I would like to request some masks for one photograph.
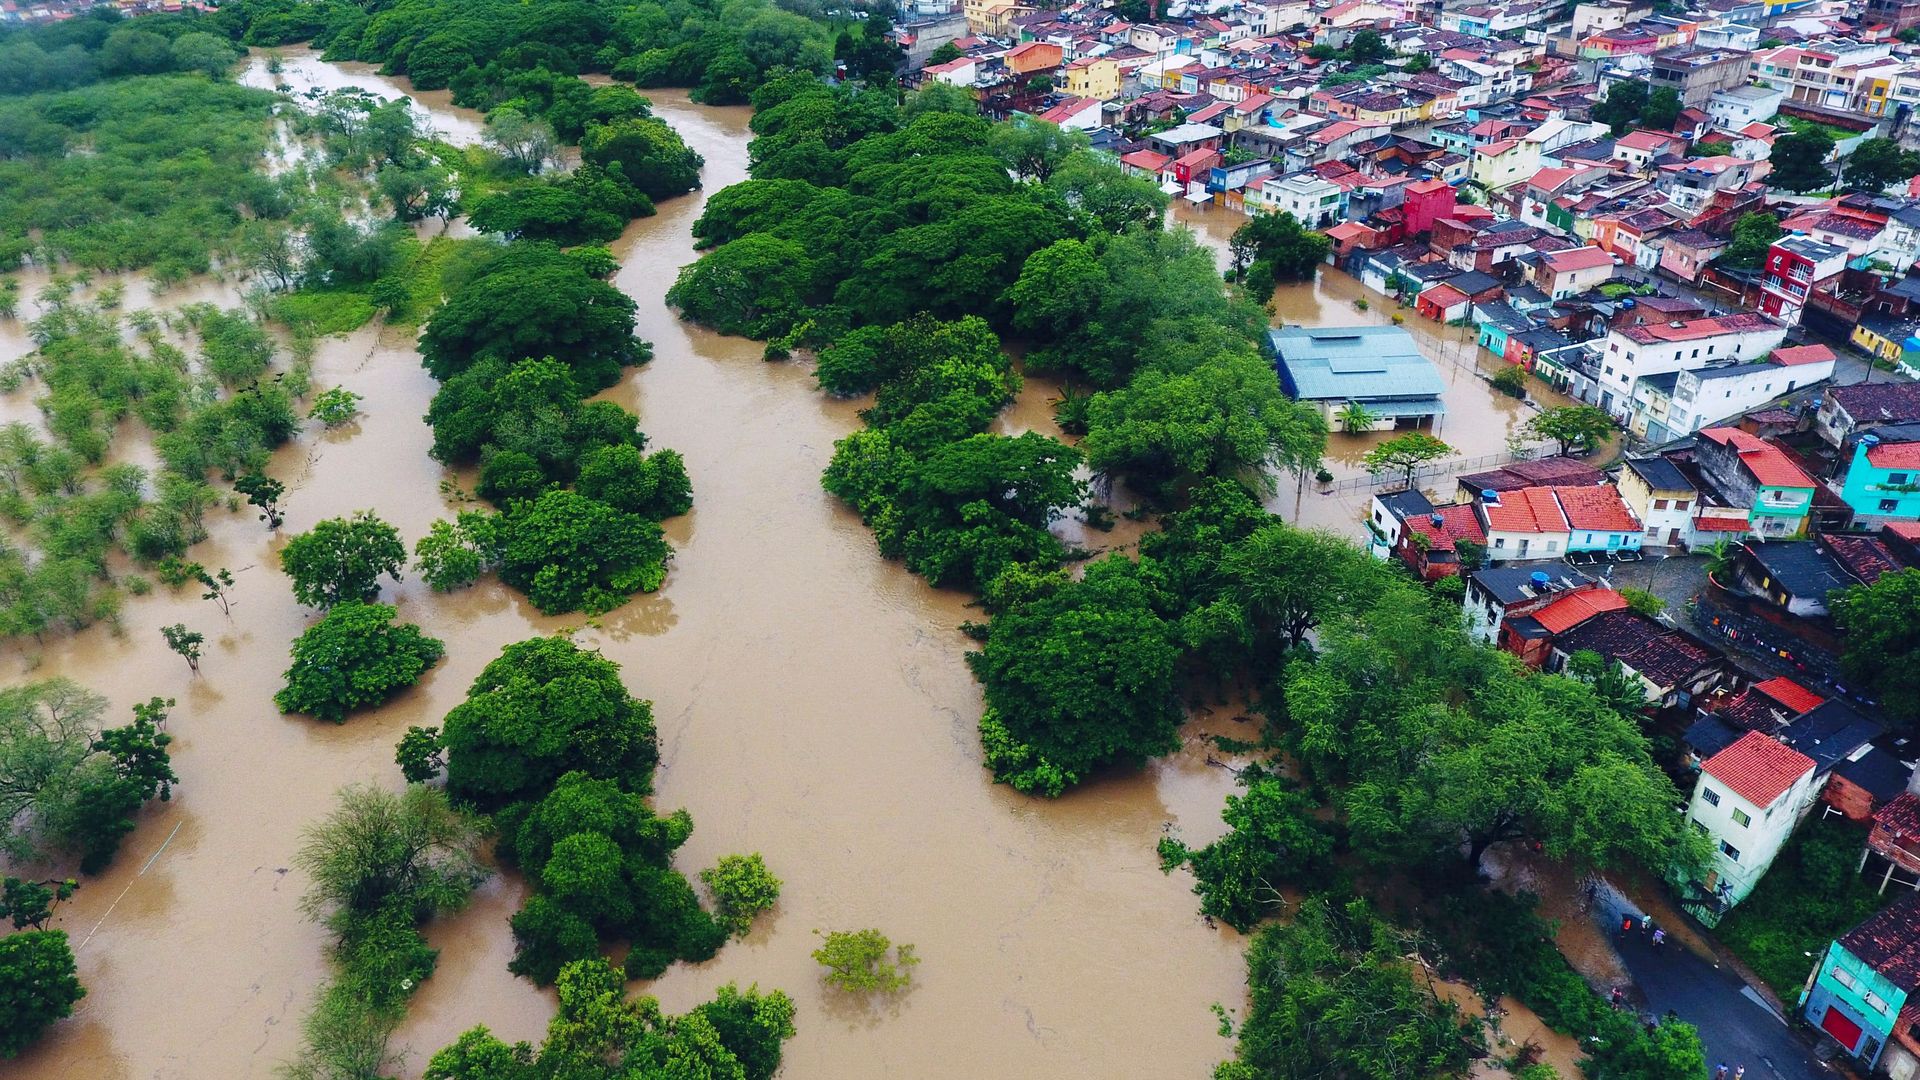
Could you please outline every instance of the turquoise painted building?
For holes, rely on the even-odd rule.
[[[1858,439],[1841,496],[1855,512],[1856,519],[1875,524],[1889,520],[1920,520],[1920,442],[1889,442],[1871,433]]]
[[[1867,1071],[1880,1065],[1915,986],[1920,983],[1920,894],[1910,894],[1881,910],[1829,945],[1805,994],[1801,1008],[1808,1022],[1837,1044]],[[1909,1049],[1895,1041],[1894,1056],[1911,1057]]]

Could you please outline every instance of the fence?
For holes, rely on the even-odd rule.
[[[1425,480],[1441,476],[1454,476],[1499,467],[1515,461],[1531,460],[1533,453],[1498,452],[1469,459],[1450,459],[1428,463],[1416,468],[1413,474],[1414,485],[1422,485]],[[1405,474],[1399,469],[1337,482],[1317,489],[1323,493],[1336,495],[1362,491],[1370,493],[1400,483]]]

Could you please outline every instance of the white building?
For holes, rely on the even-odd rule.
[[[1600,350],[1597,386],[1599,406],[1624,424],[1631,417],[1635,383],[1643,377],[1710,366],[1717,363],[1754,359],[1778,346],[1785,337],[1786,326],[1751,311],[1665,324],[1658,323],[1615,329],[1609,333]]]
[[[1714,844],[1714,856],[1701,886],[1725,908],[1737,905],[1751,893],[1791,834],[1796,824],[1819,796],[1814,760],[1758,731],[1749,731],[1705,761],[1686,814],[1690,827],[1708,837]]]
[[[1309,171],[1302,171],[1283,177],[1268,179],[1261,186],[1262,209],[1269,213],[1288,212],[1308,228],[1323,228],[1340,220],[1343,188]]]
[[[1707,104],[1707,111],[1717,127],[1730,132],[1737,132],[1750,123],[1767,121],[1777,114],[1785,95],[1783,90],[1755,85],[1746,85],[1715,92]]]
[[[1832,377],[1835,361],[1834,353],[1822,344],[1793,349],[1782,349],[1765,361],[1726,364],[1643,377],[1634,387],[1633,414],[1627,426],[1634,434],[1656,444],[1679,438],[1751,411],[1787,393]],[[1810,356],[1806,361],[1779,362],[1781,354]]]

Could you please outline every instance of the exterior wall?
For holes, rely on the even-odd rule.
[[[1065,73],[1066,92],[1074,96],[1090,98],[1101,101],[1112,100],[1120,95],[1120,76],[1118,64],[1112,60],[1097,59],[1090,62],[1069,67]]]
[[[1567,551],[1602,551],[1639,550],[1643,536],[1638,532],[1619,532],[1603,530],[1586,530],[1577,528],[1570,531]]]
[[[1871,465],[1866,456],[1868,446],[1863,436],[1849,466],[1842,496],[1863,524],[1877,524],[1891,520],[1912,520],[1920,517],[1920,469],[1885,469]]]
[[[1489,531],[1486,561],[1493,562],[1553,558],[1565,554],[1570,535],[1564,532],[1540,534]]]
[[[1810,768],[1769,807],[1757,807],[1738,796],[1722,782],[1701,771],[1686,813],[1690,825],[1714,841],[1710,891],[1716,891],[1730,908],[1746,898],[1768,868],[1817,793]],[[1735,814],[1744,814],[1749,822],[1742,826]]]
[[[1618,475],[1618,489],[1623,500],[1645,525],[1642,545],[1658,547],[1684,542],[1690,531],[1692,506],[1696,494],[1690,491],[1653,491],[1633,470],[1622,468]]]
[[[1820,962],[1821,966],[1805,1006],[1805,1014],[1810,1023],[1838,1042],[1829,1025],[1828,1010],[1835,1009],[1861,1031],[1852,1045],[1840,1044],[1871,1069],[1891,1036],[1894,1023],[1906,998],[1906,993],[1836,942],[1831,943]]]
[[[1796,538],[1805,534],[1811,508],[1813,492],[1811,488],[1788,488],[1762,485],[1756,492],[1751,511],[1754,532],[1763,537],[1775,539]]]

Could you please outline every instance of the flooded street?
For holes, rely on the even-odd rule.
[[[1161,875],[1153,845],[1170,821],[1190,843],[1216,836],[1230,775],[1206,764],[1203,731],[1247,733],[1224,714],[1188,727],[1188,748],[1141,773],[1107,778],[1052,804],[993,786],[978,760],[979,691],[965,668],[959,624],[978,612],[877,556],[870,533],[818,484],[834,440],[857,427],[856,405],[823,398],[805,365],[763,363],[758,343],[716,337],[677,321],[660,299],[690,250],[699,195],[663,202],[659,216],[634,223],[615,249],[656,358],[614,390],[655,442],[687,456],[697,509],[665,526],[679,553],[664,588],[601,618],[580,637],[620,663],[632,692],[653,701],[663,750],[657,805],[688,808],[697,826],[678,863],[691,874],[726,853],[758,850],[786,884],[778,908],[713,960],[634,987],[678,1012],[729,980],[787,990],[800,1006],[783,1076],[795,1078],[1200,1077],[1230,1050],[1207,1006],[1243,1001],[1241,938],[1203,926],[1186,875]],[[410,692],[339,727],[276,714],[271,702],[290,642],[313,618],[293,602],[270,535],[248,514],[215,514],[194,559],[236,572],[232,620],[190,591],[128,600],[121,634],[106,627],[5,655],[9,680],[68,675],[110,698],[112,718],[150,695],[172,696],[176,797],[149,812],[108,875],[89,880],[55,920],[72,935],[88,996],[7,1074],[29,1078],[266,1077],[297,1045],[299,1023],[327,970],[324,932],[296,910],[305,882],[288,868],[303,826],[323,815],[340,785],[367,779],[399,786],[392,746],[408,725],[435,725],[503,644],[583,623],[538,616],[518,594],[492,583],[441,597],[411,579],[382,596],[449,646],[446,659]],[[421,416],[435,388],[412,351],[411,332],[374,327],[320,345],[314,380],[364,395],[361,421],[335,433],[310,429],[276,456],[271,472],[289,484],[287,535],[328,517],[371,508],[413,540],[452,509]],[[540,1036],[552,997],[505,971],[520,882],[493,881],[466,912],[429,928],[442,957],[396,1040],[414,1077],[432,1052],[477,1022],[512,1040]],[[914,988],[880,1010],[860,1010],[821,990],[813,930],[870,926],[918,947]],[[707,194],[744,177],[747,110],[694,107],[674,92],[650,91],[658,109],[706,159]],[[286,82],[354,80],[384,94],[404,91],[401,82],[288,53]],[[200,677],[165,649],[155,628],[178,621],[209,635]],[[460,116],[432,107],[436,127],[450,133]],[[30,409],[31,386],[7,402]]]
[[[1397,313],[1424,355],[1433,362],[1446,386],[1442,397],[1447,411],[1429,432],[1455,448],[1455,458],[1475,460],[1507,452],[1509,439],[1539,411],[1534,405],[1499,393],[1486,381],[1508,364],[1477,346],[1477,328],[1447,326],[1418,316],[1412,308],[1398,308],[1392,298],[1369,290],[1344,272],[1323,266],[1314,282],[1279,286],[1271,303],[1275,325],[1336,326],[1387,325]],[[1337,490],[1337,494],[1321,494],[1310,478],[1303,486],[1291,474],[1280,478],[1280,491],[1267,508],[1297,523],[1326,528],[1358,540],[1365,535],[1362,523],[1370,496],[1366,490]],[[1249,219],[1239,213],[1216,207],[1201,210],[1179,200],[1172,213],[1172,221],[1190,227],[1226,268],[1231,234]],[[1324,466],[1339,483],[1369,476],[1361,459],[1372,448],[1402,432],[1378,432],[1355,435],[1334,431],[1329,436]],[[1538,380],[1528,380],[1529,399],[1541,408],[1569,404],[1569,400]],[[1428,486],[1441,502],[1453,502],[1451,477],[1443,477]],[[1366,300],[1368,310],[1357,308],[1355,300]]]

